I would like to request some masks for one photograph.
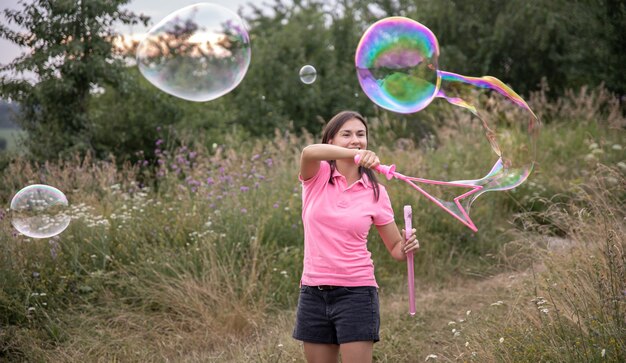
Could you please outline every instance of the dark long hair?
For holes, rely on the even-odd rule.
[[[364,117],[358,113],[353,111],[342,111],[333,117],[326,125],[323,131],[322,138],[322,144],[328,144],[330,140],[335,136],[346,122],[352,119],[357,119],[364,124],[366,131],[366,140],[368,137],[368,126]],[[360,178],[365,173],[373,186],[374,197],[376,201],[378,201],[380,192],[379,189],[378,181],[373,171],[370,169],[359,166],[358,170]],[[329,162],[331,170],[329,183],[334,184],[333,179],[333,175],[336,168],[336,160],[330,160]]]

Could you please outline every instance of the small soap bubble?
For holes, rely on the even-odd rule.
[[[190,101],[203,102],[213,100],[226,94],[235,88],[243,79],[248,69],[251,56],[249,36],[242,20],[237,14],[221,6],[207,3],[200,3],[180,9],[169,15],[151,29],[137,48],[137,64],[142,75],[156,87],[169,94]]]
[[[52,237],[62,232],[68,227],[71,218],[67,213],[68,205],[68,201],[65,195],[59,190],[51,186],[39,184],[35,184],[26,187],[21,190],[12,198],[10,206],[11,216],[11,222],[14,228],[20,233],[28,237],[35,238],[47,238]]]
[[[313,66],[309,65],[305,65],[300,69],[299,74],[301,81],[306,84],[311,84],[316,81],[317,74],[316,70]]]

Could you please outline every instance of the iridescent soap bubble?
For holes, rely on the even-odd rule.
[[[447,187],[454,186],[472,189],[471,193],[466,193],[452,201],[435,198],[431,199],[469,226],[473,226],[468,214],[471,205],[476,198],[486,192],[512,189],[526,180],[534,167],[538,134],[540,122],[528,105],[516,92],[496,78],[490,76],[470,77],[444,71],[438,69],[439,46],[435,35],[425,26],[411,19],[400,17],[393,17],[379,20],[365,31],[357,47],[355,61],[358,79],[365,94],[376,104],[391,111],[401,113],[415,113],[425,108],[436,98],[442,98],[451,104],[464,108],[478,118],[496,160],[485,161],[491,168],[483,176],[475,179],[441,183],[432,179],[411,179],[419,182]],[[477,164],[465,168],[479,169]]]
[[[306,84],[311,84],[316,81],[317,74],[316,70],[313,66],[309,65],[305,65],[300,69],[299,74],[301,81]]]
[[[10,205],[11,217],[11,222],[14,228],[23,235],[33,238],[48,238],[56,235],[62,232],[68,227],[71,218],[67,213],[68,201],[65,195],[59,190],[51,186],[39,184],[35,184],[26,187],[20,190],[13,198]]]
[[[437,65],[439,50],[437,39],[431,31],[421,24],[410,19],[399,17],[391,17],[379,21],[370,27],[363,35],[358,45],[355,60],[358,79],[363,90],[370,99],[381,107],[400,113],[411,113],[419,111],[428,105],[436,95],[439,87],[439,80],[437,76]]]
[[[151,29],[137,48],[137,63],[140,71],[146,79],[162,91],[186,100],[201,102],[213,100],[231,91],[243,80],[250,63],[251,51],[249,37],[243,22],[237,14],[221,6],[207,3],[199,3],[181,9],[169,15]]]

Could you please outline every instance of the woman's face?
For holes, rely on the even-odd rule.
[[[329,141],[329,143],[334,145],[352,149],[361,149],[363,150],[367,148],[367,136],[366,127],[363,122],[356,118],[353,118],[344,123],[340,129]]]

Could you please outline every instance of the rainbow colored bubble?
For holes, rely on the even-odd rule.
[[[523,183],[529,176],[534,166],[536,154],[536,146],[540,122],[528,105],[514,90],[493,76],[470,77],[438,69],[439,45],[434,33],[422,24],[404,17],[389,17],[376,22],[365,31],[356,49],[355,64],[359,82],[366,95],[378,106],[394,112],[406,114],[421,111],[437,98],[442,98],[451,104],[467,109],[480,120],[484,133],[494,153],[495,162],[485,176],[470,180],[443,182],[430,179],[410,178],[420,183],[449,186],[453,185],[471,188],[473,192],[464,194],[462,202],[457,196],[454,201],[438,199],[428,195],[431,200],[473,229],[475,228],[468,214],[471,205],[477,197],[489,191],[509,190]],[[497,117],[510,119],[511,127],[499,128]],[[509,108],[502,116],[494,117],[493,108]],[[511,129],[524,137],[511,138]],[[515,145],[511,146],[511,139],[515,139]],[[503,143],[508,147],[503,150]]]
[[[358,78],[363,90],[370,99],[381,107],[400,113],[412,113],[422,110],[435,98],[440,85],[440,80],[437,75],[439,48],[437,40],[433,33],[426,27],[419,23],[403,17],[391,17],[379,21],[369,28],[362,37],[357,48],[355,60]]]

